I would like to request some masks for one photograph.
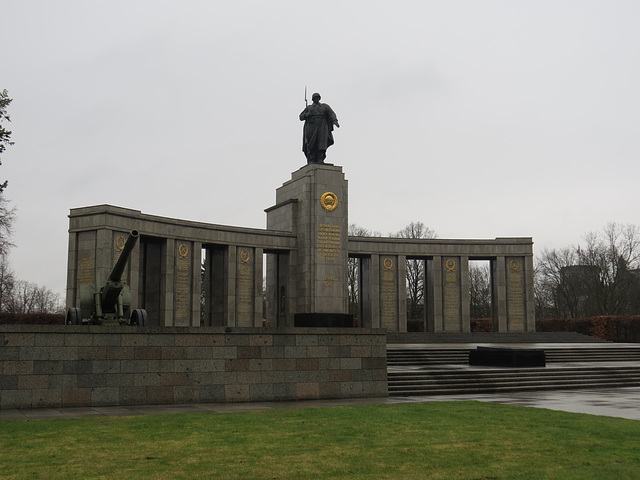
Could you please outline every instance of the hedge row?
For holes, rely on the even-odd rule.
[[[59,325],[63,325],[65,322],[65,314],[32,313],[28,314],[18,313],[12,313],[0,312],[0,324],[24,324]]]
[[[586,318],[568,319],[564,318],[560,319],[536,319],[536,330],[542,332],[575,332],[615,342],[640,342],[640,315],[632,316],[598,316]]]

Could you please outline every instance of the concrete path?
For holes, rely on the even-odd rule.
[[[122,407],[94,407],[47,409],[21,410],[16,409],[0,410],[0,420],[20,420],[65,419],[110,416],[128,416],[157,414],[214,412],[219,413],[232,413],[251,410],[286,409],[409,403],[418,403],[442,401],[480,401],[549,409],[562,411],[640,420],[640,387],[603,390],[580,390],[494,394],[440,396],[396,397],[338,400],[221,404],[157,405]]]

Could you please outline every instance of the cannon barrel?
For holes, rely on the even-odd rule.
[[[138,239],[139,235],[138,230],[132,230],[129,235],[125,243],[121,253],[108,278],[107,282],[120,282],[127,262],[136,243]]]
[[[125,286],[121,279],[127,262],[139,236],[138,231],[132,230],[124,245],[120,255],[110,274],[108,279],[97,295],[96,305],[99,301],[100,305],[96,309],[100,311],[100,315],[104,312],[110,312],[118,306],[118,299]]]

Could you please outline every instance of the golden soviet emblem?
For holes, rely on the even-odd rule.
[[[322,195],[321,200],[321,204],[324,209],[329,212],[334,211],[338,204],[338,198],[333,192],[327,192]]]
[[[117,251],[121,251],[124,249],[125,243],[126,242],[124,236],[120,235],[117,237],[116,238],[115,243]]]
[[[242,250],[240,254],[240,257],[241,263],[249,263],[250,259],[250,255],[249,251],[245,250]]]
[[[390,258],[386,258],[383,260],[383,264],[384,270],[391,270],[393,267],[393,260]]]
[[[514,259],[509,262],[509,263],[511,271],[513,271],[515,272],[520,270],[520,262],[517,260]]]
[[[179,245],[178,250],[179,258],[186,258],[189,252],[189,249],[187,245],[183,243]]]
[[[447,273],[448,272],[455,271],[456,264],[455,260],[451,259],[447,259],[445,265]]]

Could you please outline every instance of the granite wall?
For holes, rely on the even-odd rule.
[[[273,401],[314,399],[380,397],[387,396],[386,332],[380,329],[299,329],[200,327],[39,326],[22,325],[0,325],[0,409],[161,404]]]

